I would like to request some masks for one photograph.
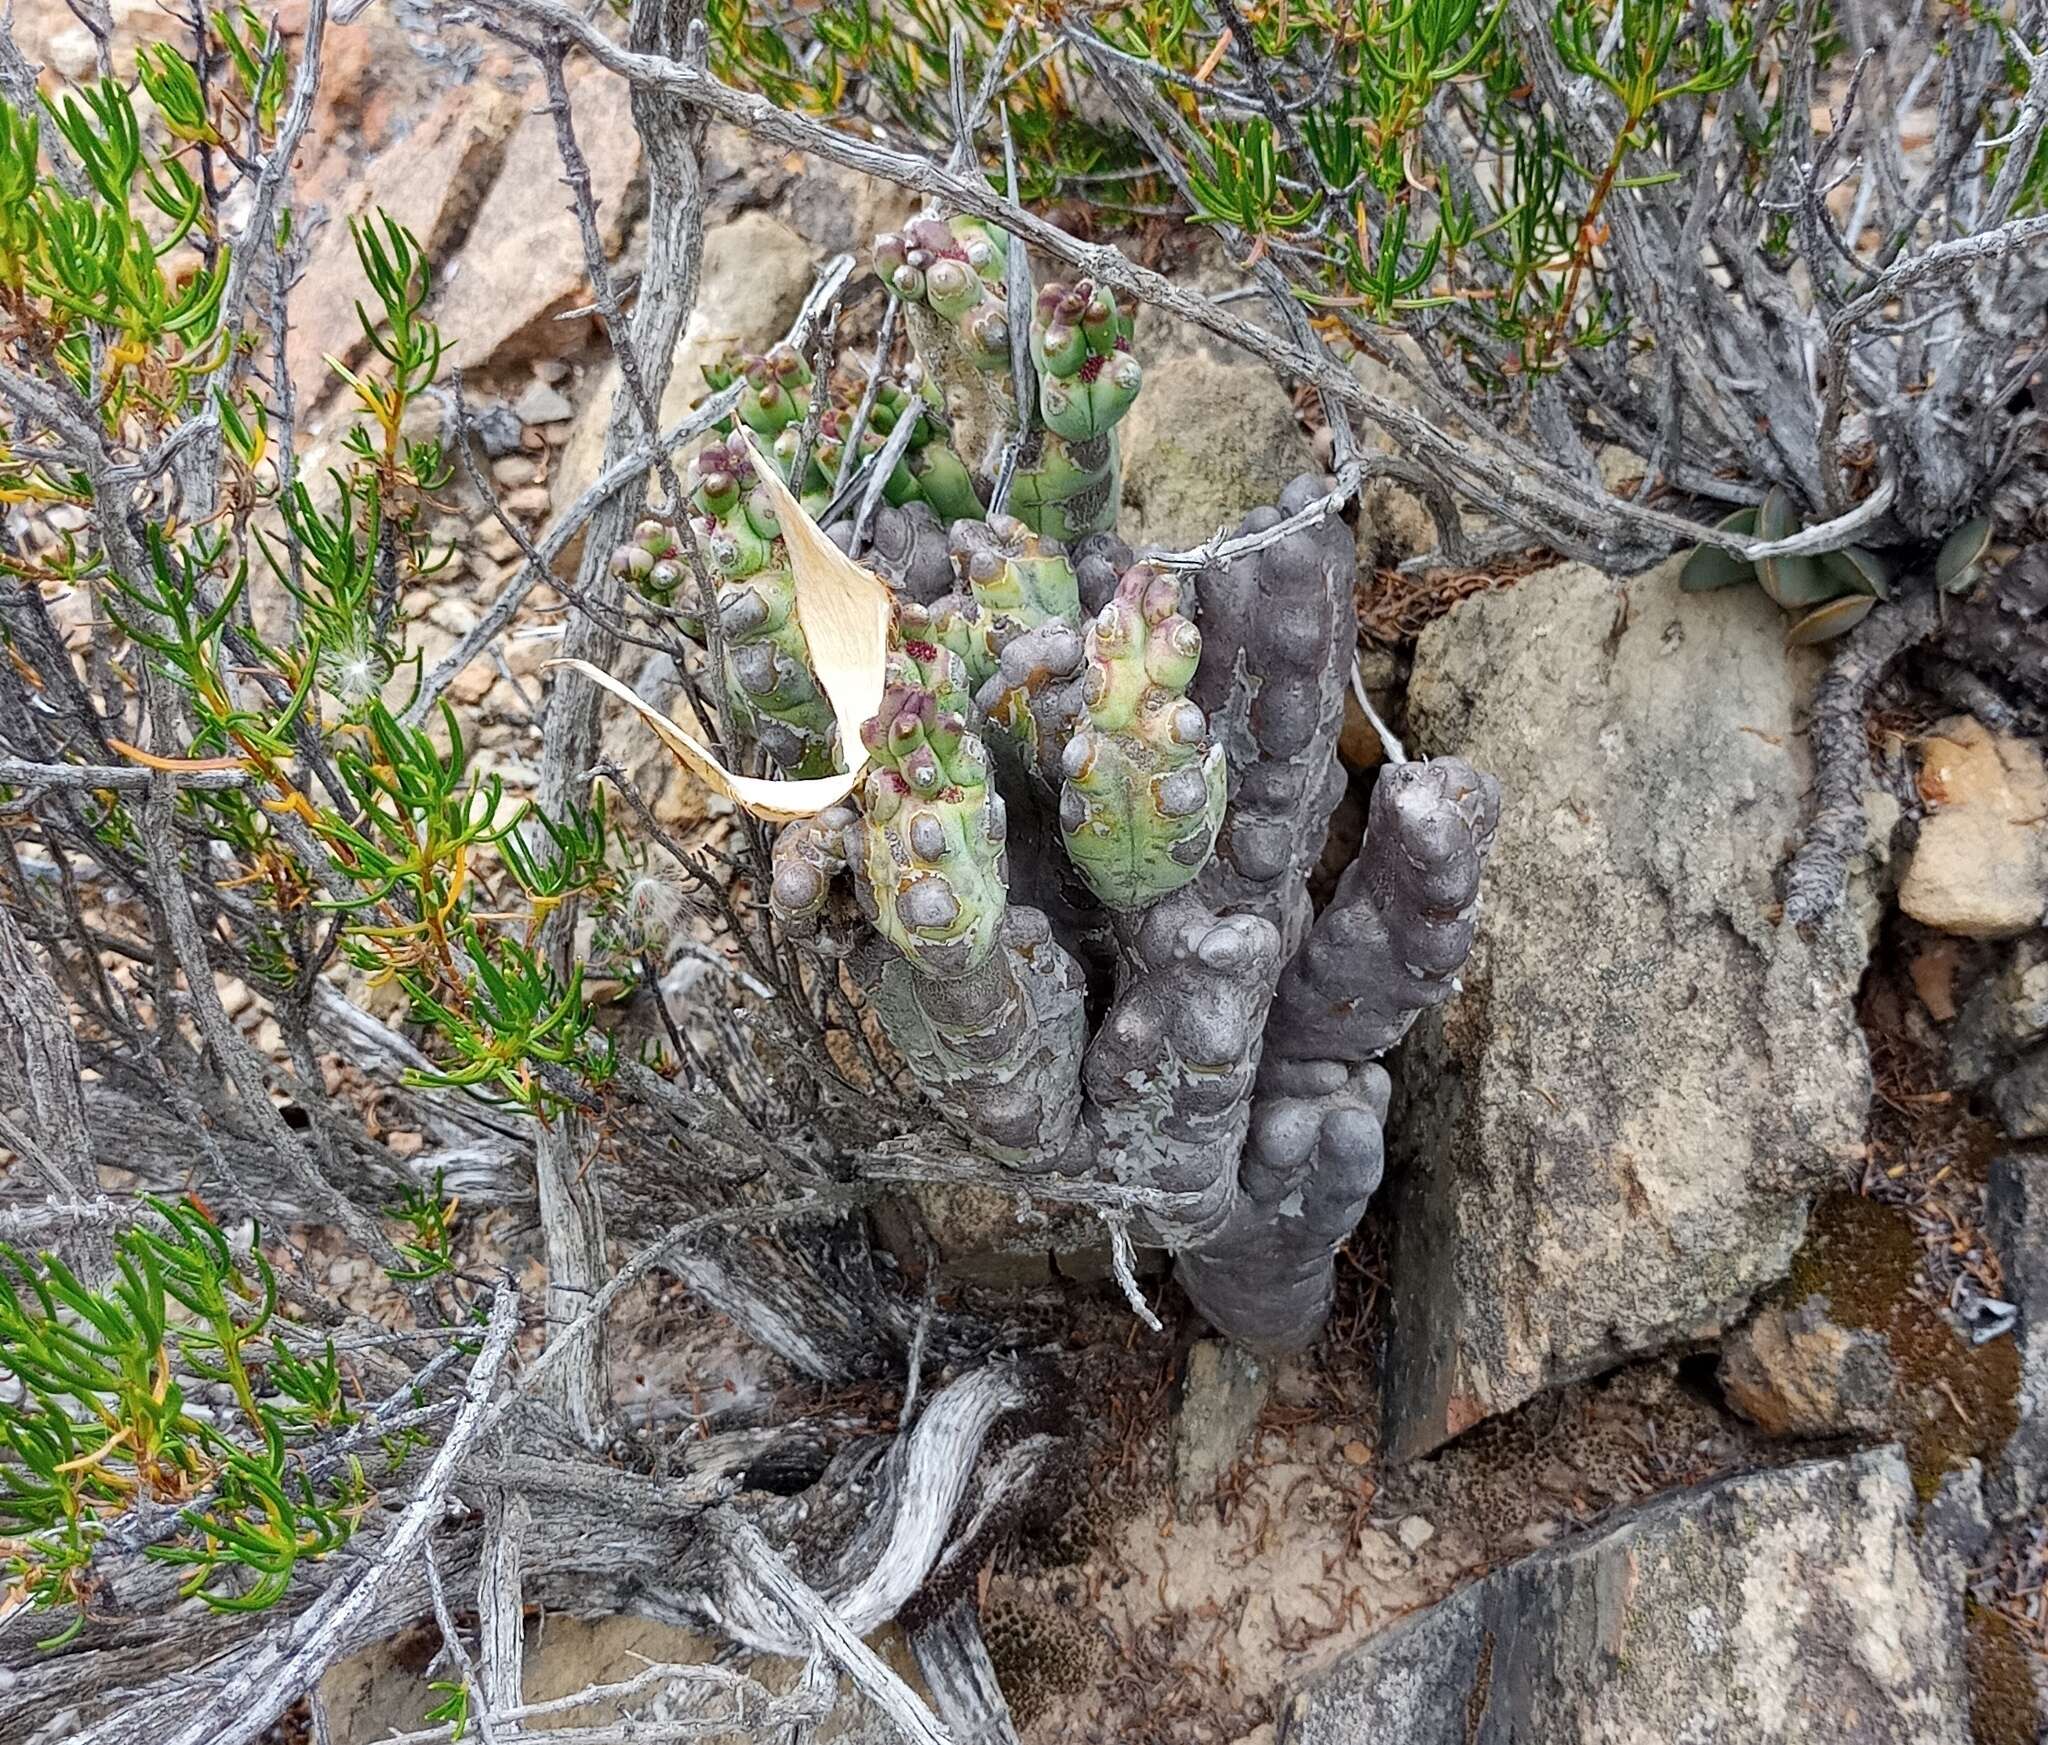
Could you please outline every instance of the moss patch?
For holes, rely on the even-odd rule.
[[[1970,1708],[1973,1745],[2033,1745],[2036,1738],[2036,1695],[2031,1668],[2031,1653],[2018,1628],[2003,1612],[1972,1602],[1966,1603],[1965,1655],[1970,1687]]]
[[[1923,1502],[1932,1499],[1944,1475],[1977,1457],[1990,1464],[2018,1425],[2019,1356],[2014,1341],[2005,1338],[1974,1347],[1914,1288],[1922,1273],[1922,1249],[1904,1211],[1855,1194],[1835,1194],[1816,1205],[1806,1238],[1777,1300],[1793,1306],[1819,1293],[1840,1325],[1880,1333],[1887,1341],[1898,1376],[1898,1420],[1891,1428],[1904,1444],[1917,1493]]]

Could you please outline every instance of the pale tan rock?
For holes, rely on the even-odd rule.
[[[1973,938],[2012,938],[2039,925],[2048,909],[2048,773],[2039,744],[2007,735],[1995,735],[1970,716],[1945,721],[1922,745],[1921,789],[1932,808],[1899,888],[1899,903],[1908,915],[1937,930]]]
[[[1411,754],[1457,753],[1499,777],[1504,798],[1463,1000],[1426,1014],[1401,1047],[1404,1114],[1389,1133],[1392,1328],[1381,1380],[1389,1457],[1407,1459],[1550,1388],[1733,1324],[1786,1268],[1806,1232],[1808,1202],[1863,1140],[1870,1090],[1866,1046],[1854,1009],[1868,954],[1860,920],[1842,912],[1811,933],[1775,922],[1783,843],[1797,832],[1813,779],[1803,723],[1823,657],[1783,647],[1783,617],[1757,589],[1686,596],[1673,562],[1629,579],[1625,615],[1618,581],[1579,565],[1561,565],[1465,600],[1420,635],[1407,694],[1406,741]]]
[[[96,44],[91,32],[82,25],[74,25],[59,32],[51,38],[48,47],[50,67],[68,81],[79,82],[92,78],[96,68]]]
[[[764,350],[788,329],[811,283],[815,261],[812,249],[790,228],[764,213],[751,212],[707,232],[698,297],[675,355],[673,368],[659,411],[664,429],[679,420],[707,391],[701,369],[734,348]],[[560,450],[552,472],[559,502],[569,504],[596,479],[620,376],[614,362],[594,382]]]
[[[448,694],[451,701],[459,707],[474,708],[481,704],[497,682],[498,675],[492,662],[481,657],[463,669],[450,684]]]
[[[1289,393],[1262,363],[1222,350],[1182,323],[1141,317],[1133,345],[1145,373],[1143,391],[1120,428],[1124,505],[1118,531],[1134,545],[1193,546],[1238,521],[1248,510],[1274,502],[1287,483],[1315,465],[1312,447],[1295,414]]]
[[[522,421],[530,425],[544,425],[570,419],[574,413],[574,405],[559,388],[551,384],[537,380],[515,402],[514,409]]]
[[[588,302],[591,296],[581,236],[563,176],[552,115],[531,106],[506,145],[502,170],[485,198],[456,266],[445,281],[436,314],[451,349],[450,362],[466,369],[568,350],[586,338],[582,322],[555,323],[552,316]],[[641,143],[620,87],[610,75],[593,70],[569,84],[577,140],[590,171],[601,238],[608,256],[618,255],[643,197]]]
[[[507,512],[522,519],[537,520],[547,515],[551,506],[551,495],[547,485],[533,484],[513,491],[503,501]]]
[[[503,456],[491,463],[491,477],[496,484],[507,489],[514,489],[536,482],[541,470],[539,460],[523,453]]]
[[[1733,1410],[1773,1435],[1805,1438],[1881,1430],[1890,1422],[1896,1379],[1889,1345],[1881,1333],[1841,1326],[1829,1315],[1826,1300],[1816,1295],[1793,1307],[1766,1307],[1727,1341],[1717,1377]]]
[[[473,531],[476,548],[487,558],[498,563],[505,563],[519,555],[520,548],[515,537],[493,518],[485,518],[477,523]]]
[[[412,233],[431,261],[437,262],[477,212],[503,161],[506,141],[520,114],[519,98],[484,81],[448,91],[405,137],[400,148],[382,153],[360,170],[336,172],[340,184],[329,193],[330,222],[319,231],[305,276],[292,293],[288,364],[308,401],[319,401],[331,376],[323,358],[331,353],[353,367],[368,351],[354,307],[359,299],[374,309],[374,300],[359,263],[346,220],[380,209]]]

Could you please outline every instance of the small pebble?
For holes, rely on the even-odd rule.
[[[574,406],[560,389],[546,382],[536,381],[523,392],[513,407],[523,424],[543,426],[573,418]]]
[[[1417,1552],[1434,1537],[1436,1530],[1430,1520],[1418,1515],[1411,1515],[1403,1520],[1397,1529],[1397,1537],[1404,1548],[1411,1552]]]

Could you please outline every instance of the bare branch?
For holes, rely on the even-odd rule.
[[[949,1735],[914,1692],[878,1657],[824,1600],[795,1574],[748,1520],[723,1508],[705,1516],[705,1528],[729,1552],[737,1569],[787,1621],[785,1628],[800,1639],[809,1639],[844,1670],[904,1738],[918,1745],[953,1745]]]

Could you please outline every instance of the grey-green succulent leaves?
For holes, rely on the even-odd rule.
[[[959,975],[979,966],[994,947],[1007,902],[1006,819],[1003,801],[990,781],[986,750],[971,726],[972,708],[963,665],[950,649],[914,641],[891,658],[890,678],[878,712],[862,731],[874,766],[865,783],[857,872],[877,930],[918,969],[931,976]]]
[[[1892,593],[1890,567],[1879,553],[1860,545],[1820,554],[1775,555],[1753,562],[1723,547],[1704,543],[1691,553],[1681,571],[1681,589],[1702,592],[1754,581],[1779,608],[1797,615],[1786,635],[1787,646],[1816,645],[1848,632]],[[1739,508],[1717,524],[1717,530],[1776,541],[1798,532],[1803,524],[1788,492],[1775,486],[1758,506]]]

